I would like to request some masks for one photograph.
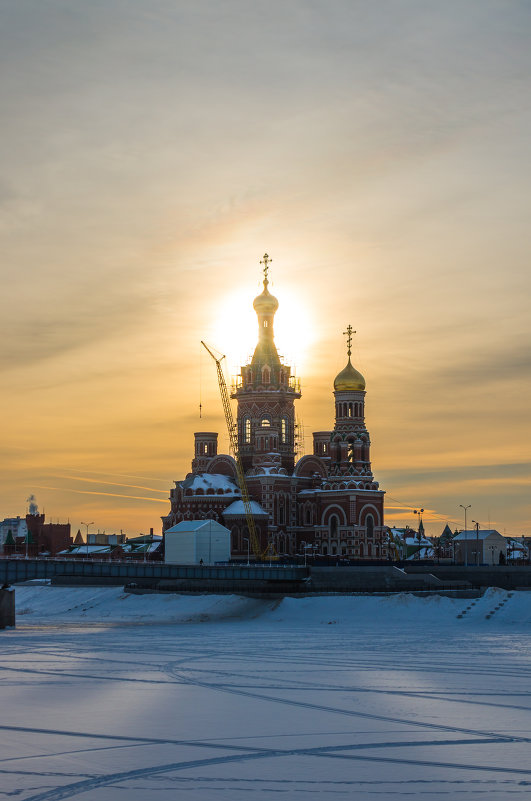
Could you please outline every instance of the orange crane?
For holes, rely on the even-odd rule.
[[[226,355],[221,355],[221,359],[217,359],[205,342],[201,340],[201,343],[213,359],[216,365],[218,381],[229,437],[230,445],[232,451],[236,462],[237,476],[237,480],[243,502],[247,526],[252,550],[257,559],[262,560],[265,554],[262,554],[251,506],[251,502],[245,478],[243,467],[239,453],[237,432],[230,403],[229,396],[221,364]]]

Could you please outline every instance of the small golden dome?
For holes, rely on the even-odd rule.
[[[257,314],[273,314],[277,311],[279,304],[277,298],[270,294],[267,288],[267,284],[264,280],[264,289],[262,293],[256,297],[253,303],[253,306]]]
[[[349,358],[349,360],[347,365],[336,377],[334,381],[334,391],[365,391],[365,380],[361,373],[354,368]]]

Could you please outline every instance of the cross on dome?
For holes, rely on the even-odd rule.
[[[346,331],[342,333],[347,336],[347,351],[349,359],[350,361],[351,352],[352,338],[352,334],[355,334],[356,332],[357,331],[353,330],[352,326],[349,324]]]
[[[262,260],[260,260],[260,264],[263,264],[264,266],[263,270],[264,274],[264,283],[267,287],[268,281],[268,277],[269,265],[272,261],[268,255],[269,254],[265,253]]]

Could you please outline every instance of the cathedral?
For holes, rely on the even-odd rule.
[[[383,493],[371,472],[370,439],[365,423],[365,379],[351,363],[352,327],[347,328],[347,364],[334,380],[335,418],[333,429],[313,432],[313,453],[296,460],[295,441],[295,401],[301,397],[299,381],[279,358],[274,339],[274,319],[279,303],[268,289],[269,256],[263,259],[264,269],[263,291],[252,303],[258,319],[258,339],[251,362],[243,366],[232,388],[231,396],[237,403],[236,421],[238,448],[251,502],[251,507],[262,554],[269,549],[280,555],[303,554],[355,560],[388,558],[388,544],[383,517]],[[246,559],[250,546],[244,505],[237,481],[236,460],[230,455],[217,453],[218,433],[195,432],[195,448],[191,472],[170,490],[171,511],[163,519],[163,532],[183,520],[214,519],[231,530],[231,557]]]

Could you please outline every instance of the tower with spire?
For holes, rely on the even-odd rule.
[[[275,474],[292,475],[295,461],[295,422],[294,401],[301,397],[299,384],[288,365],[283,364],[278,354],[274,339],[274,317],[279,305],[277,300],[268,290],[268,273],[271,260],[266,252],[263,258],[264,269],[263,292],[255,298],[253,305],[258,321],[258,339],[251,362],[242,366],[231,397],[237,401],[237,420],[239,449],[244,469],[258,475],[264,469],[275,470]]]
[[[295,461],[295,401],[301,397],[299,382],[279,356],[274,339],[274,318],[280,302],[269,292],[270,256],[266,253],[260,262],[263,266],[263,290],[253,301],[258,323],[258,338],[251,361],[241,367],[230,396],[238,403],[236,419],[238,446],[262,549],[272,546],[280,554],[318,555],[335,563],[339,558],[354,560],[387,559],[388,547],[383,508],[384,493],[373,476],[370,458],[370,438],[365,423],[365,379],[351,362],[353,327],[349,324],[346,329],[347,363],[334,380],[335,420],[333,430],[313,432],[313,453]],[[184,520],[211,518],[231,529],[231,550],[233,558],[246,559],[248,538],[244,508],[236,481],[236,466],[232,455],[217,453],[217,433],[199,431],[195,436],[195,452],[191,473],[170,491],[171,511],[163,519],[163,531]]]

